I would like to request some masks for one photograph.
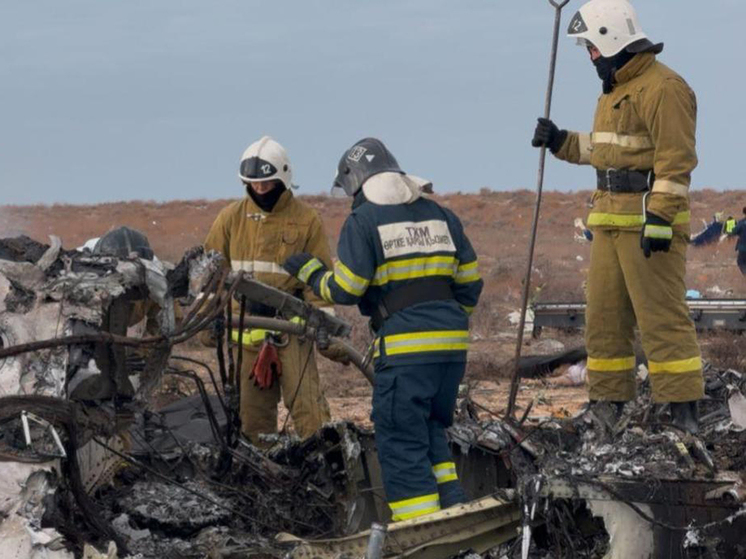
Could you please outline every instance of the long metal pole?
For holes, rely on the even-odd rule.
[[[533,262],[543,188],[546,157],[547,148],[543,146],[540,151],[537,184],[537,197],[533,217],[528,256],[528,262],[523,287],[521,312],[515,354],[514,369],[506,414],[506,418],[513,419],[518,390],[520,382],[520,372],[519,368],[530,289]],[[548,83],[545,99],[544,118],[550,118],[557,57],[560,25],[562,9],[568,4],[570,0],[554,1],[556,0],[548,0],[555,10],[555,15]]]

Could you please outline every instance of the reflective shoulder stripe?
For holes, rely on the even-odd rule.
[[[464,351],[468,350],[469,344],[469,333],[465,330],[453,330],[449,331],[430,331],[384,336],[384,346],[386,355],[396,355],[414,353],[437,351]]]
[[[381,286],[386,284],[390,281],[399,281],[441,275],[452,277],[455,275],[455,269],[457,265],[457,261],[455,257],[451,256],[432,256],[428,257],[420,257],[387,262],[377,268],[375,272],[373,280],[371,284],[377,286]]]
[[[320,296],[326,301],[330,303],[334,303],[329,286],[329,281],[334,274],[333,272],[327,271],[323,276],[320,282]]]
[[[370,282],[364,278],[355,274],[345,265],[340,261],[335,262],[335,280],[339,286],[351,295],[359,297],[365,292]]]
[[[591,136],[591,140],[592,144],[608,144],[626,148],[638,149],[653,148],[654,144],[651,137],[647,136],[640,136],[624,135],[613,132],[594,132]]]
[[[478,270],[478,261],[476,260],[472,262],[458,266],[455,278],[455,283],[460,284],[478,281],[481,277]]]
[[[649,361],[648,365],[650,374],[663,373],[680,373],[695,372],[701,370],[703,366],[700,355],[692,358],[675,361],[659,362]]]
[[[438,493],[388,503],[392,512],[392,520],[399,521],[417,517],[439,511],[440,507],[439,496]]]
[[[645,223],[642,214],[616,214],[596,212],[591,212],[588,217],[588,226],[633,227],[640,227]],[[690,222],[691,215],[689,211],[686,211],[677,213],[672,224],[677,225],[685,224]]]
[[[458,480],[458,476],[457,474],[455,462],[443,462],[445,463],[440,463],[433,466],[432,470],[438,484],[446,483],[446,482]]]
[[[684,184],[677,183],[672,181],[658,179],[653,183],[652,192],[666,193],[684,197],[688,196],[689,190],[689,186]]]
[[[605,359],[601,358],[588,358],[587,365],[588,369],[593,371],[608,372],[624,372],[635,369],[636,359],[634,355],[629,357]]]
[[[673,235],[673,229],[669,226],[651,225],[649,224],[645,226],[645,231],[644,233],[645,237],[656,239],[672,239]]]
[[[302,266],[298,272],[298,279],[304,283],[307,283],[310,276],[315,272],[324,267],[324,264],[317,258],[312,258],[303,266]]]
[[[289,275],[287,271],[280,265],[274,262],[251,260],[231,260],[231,266],[234,271],[242,271],[258,273],[271,273],[283,275]]]
[[[587,133],[578,133],[578,137],[579,151],[580,156],[579,163],[582,164],[590,164],[591,160],[592,147],[591,134]]]

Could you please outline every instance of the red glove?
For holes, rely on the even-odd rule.
[[[255,383],[260,389],[271,388],[273,384],[275,376],[279,378],[282,373],[282,367],[276,346],[265,340],[260,349],[258,357],[254,364],[249,378],[253,378]]]

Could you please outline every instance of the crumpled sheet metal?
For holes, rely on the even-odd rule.
[[[0,522],[0,556],[36,559],[73,559],[73,555],[61,547],[62,536],[54,528],[41,528],[41,519],[44,513],[44,506],[42,500],[56,489],[55,461],[44,464],[28,464],[5,462],[2,466],[2,474],[0,478],[0,513],[3,518]]]
[[[440,511],[426,516],[389,524],[383,557],[403,557],[436,559],[450,557],[462,550],[471,548],[479,554],[517,536],[520,519],[520,511],[517,503],[502,501],[489,496],[479,500]],[[279,534],[276,541],[296,545],[287,555],[292,559],[335,559],[341,557],[365,557],[370,529],[348,537],[328,540],[305,541],[286,534]]]
[[[36,394],[59,397],[63,395],[67,361],[67,347],[60,347],[42,352],[24,354],[0,360],[0,395]],[[60,303],[48,303],[36,307],[26,314],[8,313],[0,313],[0,330],[5,342],[10,346],[67,335],[60,323],[61,308]]]

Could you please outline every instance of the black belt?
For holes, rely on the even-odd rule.
[[[654,175],[652,171],[641,171],[609,169],[610,170],[597,170],[597,187],[599,190],[618,193],[636,193],[648,191],[654,179]]]
[[[371,325],[374,331],[378,331],[386,319],[395,313],[408,307],[427,302],[455,299],[449,282],[442,278],[423,278],[395,289],[383,296],[371,316]]]

